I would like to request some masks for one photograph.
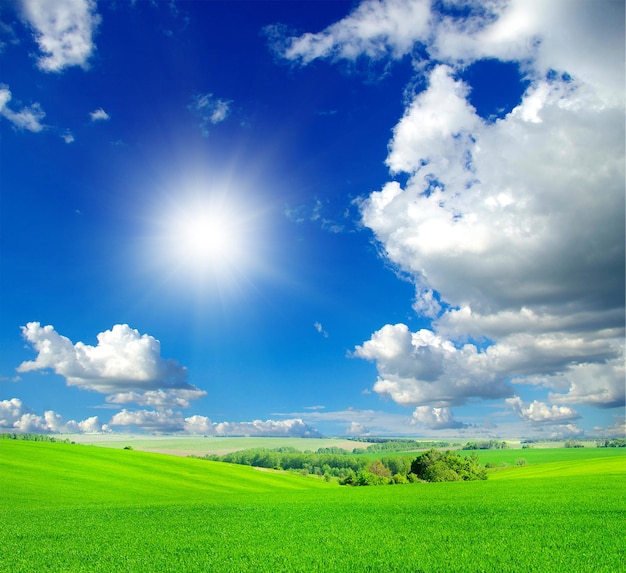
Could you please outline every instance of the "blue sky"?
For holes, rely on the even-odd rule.
[[[16,0],[0,6],[0,430],[55,432],[172,432],[205,435],[389,435],[495,437],[568,437],[624,434],[624,9],[623,2],[366,0],[362,2]]]

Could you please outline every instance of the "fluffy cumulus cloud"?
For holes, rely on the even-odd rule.
[[[529,404],[524,403],[518,396],[506,399],[506,404],[513,409],[516,415],[525,421],[534,424],[546,425],[569,423],[581,417],[575,410],[566,406],[558,406],[554,405],[550,406],[544,402],[535,400]]]
[[[152,432],[163,432],[167,433],[180,431],[183,429],[184,419],[181,413],[170,409],[162,410],[147,410],[129,411],[124,409],[113,415],[109,423],[110,427],[125,427],[138,428],[145,431]]]
[[[45,411],[43,416],[38,415],[18,398],[0,401],[0,430],[10,430],[19,432],[50,433],[99,433],[108,431],[108,427],[101,424],[98,417],[94,416],[78,422],[73,420],[65,421],[61,415],[51,410]]]
[[[363,436],[369,434],[369,429],[365,426],[357,422],[351,422],[349,426],[346,429],[345,434],[349,436]]]
[[[142,406],[161,408],[189,408],[191,401],[196,400],[206,395],[206,391],[198,389],[181,388],[167,390],[159,389],[141,393],[133,391],[127,392],[120,392],[106,397],[106,402],[110,404],[123,405],[133,403]]]
[[[92,346],[79,342],[75,344],[66,337],[57,333],[52,325],[44,326],[37,322],[31,322],[22,328],[23,336],[37,352],[36,360],[23,362],[16,370],[23,372],[45,369],[51,369],[66,379],[68,385],[107,394],[114,394],[124,396],[124,392],[147,392],[162,389],[165,393],[175,391],[191,391],[191,394],[178,393],[178,397],[200,396],[197,388],[186,381],[186,369],[174,360],[161,358],[159,341],[124,324],[117,324],[111,329],[97,335],[97,346]],[[154,393],[147,398],[143,395],[141,400],[157,399]]]
[[[398,403],[407,406],[432,406],[440,408],[463,404],[474,398],[492,399],[509,397],[513,392],[506,382],[506,373],[496,367],[499,357],[490,350],[482,353],[475,345],[467,343],[458,349],[450,340],[444,339],[426,328],[412,334],[405,324],[386,325],[372,335],[371,339],[355,349],[354,356],[376,362],[380,374],[373,391],[388,396]],[[416,420],[426,422],[426,418],[421,410]],[[433,413],[427,425],[432,426],[436,418]]]
[[[436,430],[443,429],[458,429],[467,427],[468,425],[454,419],[454,416],[450,408],[444,407],[419,406],[414,411],[412,417],[412,423],[426,426],[427,428]]]
[[[448,407],[475,400],[506,399],[520,418],[539,425],[549,420],[572,421],[579,417],[569,404],[586,404],[608,409],[624,405],[624,27],[623,2],[581,2],[520,0],[466,3],[461,11],[452,3],[365,1],[346,18],[321,32],[282,40],[282,56],[304,64],[316,58],[398,57],[411,54],[419,90],[408,91],[405,112],[394,128],[386,162],[392,174],[402,175],[403,184],[393,180],[360,201],[362,221],[374,234],[386,258],[413,280],[416,288],[414,307],[429,327],[412,333],[405,324],[385,325],[355,350],[355,356],[376,362],[379,376],[373,390],[415,409],[414,420],[433,428],[457,425]],[[526,82],[512,110],[497,117],[483,117],[472,104],[472,86],[463,74],[474,63],[496,60],[516,67]],[[552,405],[538,401],[525,406],[512,396],[524,384],[544,386]]]
[[[80,422],[66,421],[57,413],[50,410],[39,416],[16,399],[0,402],[0,427],[26,432],[82,433],[128,429],[162,433],[182,433],[212,435],[286,436],[306,437],[319,435],[316,429],[297,419],[215,423],[205,416],[197,415],[185,417],[180,409],[190,408],[191,402],[206,396],[206,392],[188,383],[186,369],[173,360],[161,358],[159,341],[128,326],[119,324],[97,335],[97,346],[92,346],[79,342],[75,343],[60,334],[50,325],[42,327],[40,323],[32,322],[22,328],[23,336],[37,352],[36,360],[23,362],[17,369],[22,372],[50,369],[64,377],[69,385],[105,394],[108,407],[123,407],[103,426],[96,416]],[[144,409],[130,409],[131,403]]]
[[[101,18],[96,12],[96,0],[21,0],[21,11],[24,19],[32,29],[41,54],[37,61],[40,69],[51,72],[58,72],[68,67],[75,66],[86,67],[88,60],[94,49],[93,36]]]
[[[39,103],[34,103],[17,110],[12,106],[8,105],[12,98],[12,94],[9,88],[6,84],[0,84],[0,115],[10,121],[16,129],[30,131],[35,133],[44,130],[45,126],[42,122],[46,114],[41,107]]]
[[[313,437],[319,437],[320,435],[316,429],[303,422],[303,419],[289,419],[285,420],[267,420],[265,421],[257,420],[250,422],[223,422],[215,425],[215,435],[222,435],[270,436]]]

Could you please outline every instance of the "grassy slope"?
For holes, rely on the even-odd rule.
[[[520,571],[615,572],[624,562],[622,538],[626,509],[625,452],[615,450],[601,458],[591,456],[601,451],[588,450],[586,462],[581,456],[575,464],[555,453],[557,462],[537,461],[527,466],[500,471],[487,481],[360,488],[347,488],[296,475],[260,472],[251,468],[167,456],[74,445],[5,441],[0,444],[0,571],[44,571],[176,571],[249,572],[302,571]]]
[[[235,492],[266,493],[277,489],[302,490],[330,487],[329,484],[290,473],[266,473],[247,467],[127,450],[118,451],[105,448],[57,443],[0,440],[0,505],[26,502],[43,506],[140,503],[197,502],[209,500],[221,495]]]

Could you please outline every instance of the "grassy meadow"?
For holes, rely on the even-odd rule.
[[[415,484],[371,487],[343,487],[309,476],[144,452],[59,443],[0,440],[0,571],[23,572],[155,572],[159,571],[184,572],[356,572],[504,572],[614,572],[624,570],[623,532],[626,515],[626,453],[623,448],[478,451],[481,460],[498,464],[487,481]],[[527,465],[513,465],[523,456]]]

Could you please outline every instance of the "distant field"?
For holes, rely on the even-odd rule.
[[[624,569],[623,526],[626,516],[626,453],[621,449],[552,450],[552,458],[533,451],[526,466],[499,469],[486,481],[402,485],[352,488],[290,473],[262,472],[249,467],[141,452],[67,444],[0,440],[0,571],[23,572],[152,572],[156,571],[187,572],[407,572],[616,572]]]
[[[91,435],[79,434],[62,436],[78,443],[121,449],[129,445],[138,450],[176,455],[195,455],[216,454],[220,455],[243,449],[256,448],[266,448],[270,449],[288,446],[304,451],[309,450],[315,451],[319,448],[338,447],[351,450],[356,447],[367,447],[368,443],[359,442],[338,438],[250,437],[207,437],[195,436],[189,437],[167,436],[158,436],[106,434]]]

